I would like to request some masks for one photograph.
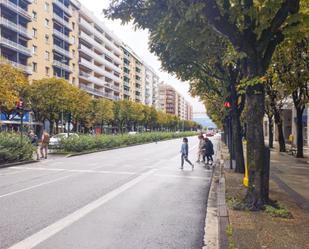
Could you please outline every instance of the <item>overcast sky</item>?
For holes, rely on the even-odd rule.
[[[139,30],[135,31],[132,25],[121,25],[119,20],[113,21],[104,18],[102,14],[102,9],[107,7],[110,1],[108,0],[78,0],[90,10],[106,24],[109,29],[113,31],[116,35],[133,49],[147,64],[151,66],[156,70],[159,75],[161,80],[173,86],[193,105],[194,112],[200,112],[205,110],[204,106],[197,99],[190,96],[188,92],[189,86],[187,83],[181,82],[171,75],[161,70],[160,71],[161,64],[157,57],[149,52],[148,47],[148,31]]]

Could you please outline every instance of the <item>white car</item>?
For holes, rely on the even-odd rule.
[[[136,135],[138,133],[135,131],[132,131],[128,132],[128,135]]]
[[[60,142],[61,139],[65,139],[68,138],[68,134],[66,133],[61,133],[57,134],[51,137],[49,143],[50,146],[58,146]],[[70,132],[69,137],[73,136],[71,137],[75,136],[73,137],[78,137],[79,135],[75,133],[71,133]]]

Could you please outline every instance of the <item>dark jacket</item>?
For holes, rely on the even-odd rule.
[[[206,140],[203,146],[203,153],[207,156],[208,156],[214,155],[213,145],[211,141],[209,139],[207,142]]]

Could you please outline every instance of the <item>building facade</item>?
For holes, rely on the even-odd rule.
[[[82,5],[79,14],[79,86],[90,94],[97,97],[104,97],[113,100],[119,100],[121,97],[121,90],[122,86],[121,79],[122,51],[120,47],[121,43],[119,39],[99,20],[88,10]]]
[[[178,116],[180,119],[185,120],[192,120],[193,113],[193,109],[191,104],[180,94],[171,86],[167,84],[161,83],[158,87],[158,109],[170,114]]]
[[[133,51],[130,47],[123,43],[122,45],[123,57],[123,70],[122,75],[123,89],[123,99],[127,99],[135,102],[139,102],[145,104],[145,66],[142,61]]]
[[[159,78],[155,71],[150,67],[125,44],[119,39],[91,12],[77,0],[0,0],[0,54],[13,65],[23,70],[28,76],[30,82],[43,78],[54,77],[64,78],[72,84],[81,88],[94,97],[104,97],[112,100],[127,99],[158,108],[158,86]]]

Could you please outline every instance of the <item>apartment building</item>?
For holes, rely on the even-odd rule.
[[[30,30],[28,28],[28,24],[31,22],[32,18],[28,11],[29,5],[33,2],[30,0],[22,0],[14,1],[4,0],[0,0],[0,12],[1,16],[0,21],[0,55],[8,60],[9,62],[29,75],[32,73],[32,68],[28,64],[28,59],[32,56],[32,52],[29,48],[28,44],[32,37]]]
[[[28,46],[31,50],[32,56],[29,58],[28,63],[32,68],[32,75],[29,76],[30,81],[48,77],[56,77],[63,78],[78,87],[78,19],[79,7],[78,2],[67,0],[46,0],[42,1],[33,1],[29,8],[28,12],[31,14],[32,20],[28,25],[28,30],[30,30],[32,34],[32,38],[29,42]]]
[[[145,74],[144,72],[145,78],[145,105],[156,107],[157,107],[158,95],[158,90],[159,76],[155,73],[154,69],[149,66],[144,62]]]
[[[100,20],[95,17],[93,13],[83,6],[81,6],[79,13],[79,87],[96,97],[104,97],[113,100],[119,100],[121,96],[122,83],[121,79],[122,69],[122,55],[121,42]]]
[[[145,104],[145,75],[146,71],[145,70],[145,66],[142,61],[133,51],[130,47],[123,43],[122,45],[123,57],[123,69],[122,76],[123,86],[122,93],[123,99],[127,99],[135,102],[139,102]]]
[[[158,109],[170,114],[178,116],[180,119],[185,120],[192,120],[193,113],[193,109],[191,104],[180,94],[171,86],[167,84],[161,83],[158,88],[159,90],[158,105]]]

